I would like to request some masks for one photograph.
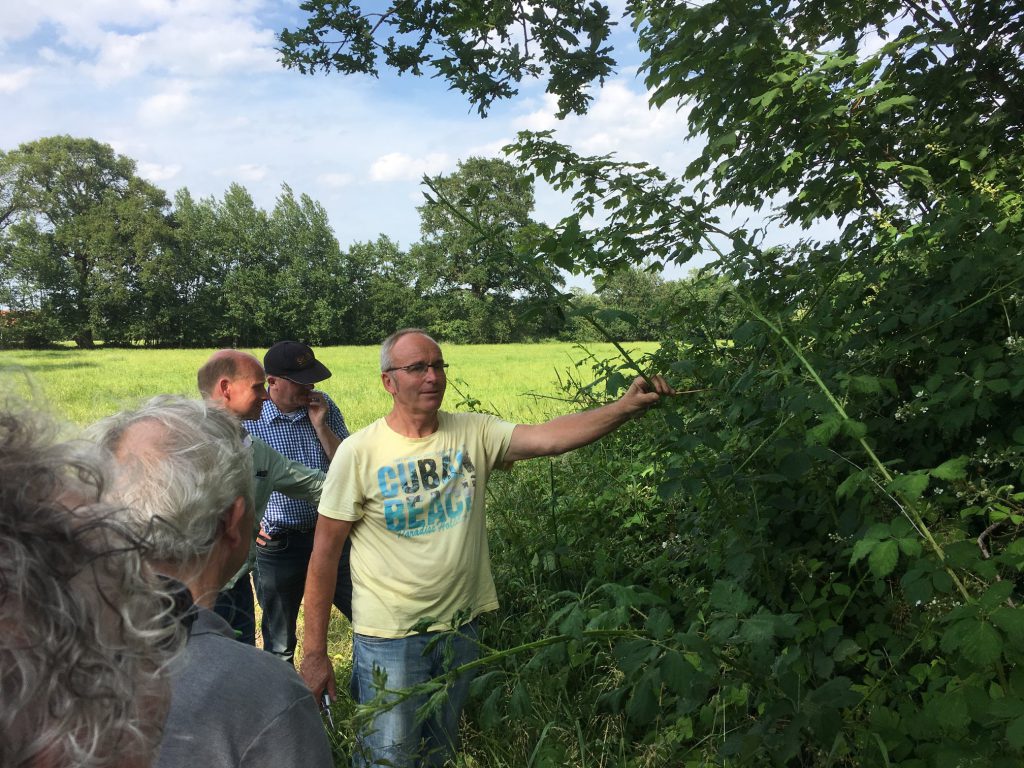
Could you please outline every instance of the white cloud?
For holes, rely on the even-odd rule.
[[[70,57],[57,51],[51,47],[47,46],[39,49],[37,54],[40,59],[48,64],[61,67],[69,67],[74,66],[74,60]]]
[[[234,72],[272,71],[278,69],[274,30],[262,24],[254,11],[261,3],[231,0],[49,0],[45,3],[20,3],[16,6],[39,6],[31,11],[18,11],[13,26],[9,23],[7,8],[0,42],[22,39],[51,25],[54,32],[48,36],[49,50],[57,49],[64,55],[73,54],[86,72],[100,84],[107,85],[151,73],[176,76],[189,75],[208,77]]]
[[[432,153],[420,158],[414,158],[407,154],[399,152],[394,152],[378,157],[373,163],[370,170],[370,180],[380,182],[403,181],[419,181],[423,175],[432,175],[442,172],[453,164],[451,158],[445,153]]]
[[[226,14],[222,16],[200,13],[192,15],[177,15],[159,28],[154,35],[149,65],[155,69],[166,69],[173,72],[206,76],[235,72],[277,71],[279,67],[274,49],[275,39],[273,31],[267,28],[258,28],[253,20]]]
[[[234,72],[277,71],[276,54],[273,49],[274,38],[270,30],[258,30],[243,20],[200,18],[186,20],[172,19],[153,30],[130,35],[107,33],[98,47],[95,62],[86,68],[99,83],[113,82],[149,72],[164,74],[201,76],[207,78]]]
[[[316,177],[318,181],[328,187],[335,188],[339,188],[347,186],[353,183],[355,178],[352,174],[346,173],[324,173]]]
[[[234,168],[234,173],[244,181],[257,182],[262,181],[267,175],[269,171],[266,165],[248,164],[242,164]]]
[[[104,85],[138,75],[144,68],[143,60],[151,48],[151,43],[147,34],[129,35],[106,33],[100,47],[95,63],[85,65],[84,69],[99,83]]]
[[[138,109],[138,116],[142,121],[153,124],[160,124],[174,120],[186,114],[193,102],[191,96],[189,84],[182,82],[172,82],[161,91],[143,100]]]
[[[554,97],[546,95],[540,107],[515,120],[515,130],[555,130],[555,139],[586,155],[614,154],[621,160],[644,160],[665,166],[667,170],[680,170],[685,161],[695,155],[697,148],[686,140],[686,111],[676,112],[673,108],[653,109],[649,106],[649,94],[635,87],[635,81],[629,78],[609,80],[597,94],[586,117],[572,116],[560,121],[555,118],[556,102]]]
[[[561,124],[556,116],[557,106],[557,97],[546,93],[541,105],[536,110],[525,115],[516,122],[519,130],[539,131],[550,130],[559,128]]]
[[[5,72],[0,72],[0,93],[10,94],[25,88],[31,80],[34,73],[34,69],[30,67],[24,67],[13,71]]]
[[[13,2],[5,4],[3,11],[3,24],[0,24],[0,43],[13,40],[17,40],[31,33],[41,22],[46,15],[46,11],[42,3]]]
[[[181,164],[175,164],[163,165],[155,163],[139,162],[138,167],[139,175],[155,184],[161,184],[176,177],[182,169]]]
[[[0,35],[9,40],[15,40],[26,37],[48,24],[54,27],[60,44],[71,47],[94,47],[103,35],[104,28],[115,25],[121,28],[137,28],[154,25],[173,11],[175,4],[169,0],[90,0],[47,0],[47,2],[8,3],[4,10],[4,23]]]

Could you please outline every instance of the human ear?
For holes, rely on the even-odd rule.
[[[223,537],[232,547],[237,545],[243,538],[247,543],[251,533],[251,525],[247,525],[247,505],[244,496],[237,496],[222,516]]]

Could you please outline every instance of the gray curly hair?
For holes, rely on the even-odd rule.
[[[134,762],[148,765],[159,742],[170,694],[166,668],[186,639],[170,589],[144,565],[145,545],[118,521],[118,511],[100,502],[104,478],[94,445],[55,441],[56,426],[29,406],[0,402],[0,741],[0,765],[21,768],[43,765],[61,768],[106,768]]]
[[[125,506],[127,523],[151,546],[151,560],[183,565],[203,559],[212,549],[224,514],[238,496],[245,498],[250,514],[254,513],[252,482],[252,455],[236,418],[215,404],[165,394],[152,399],[135,410],[124,411],[97,423],[90,431],[105,450],[114,455],[116,470],[109,496]],[[128,429],[149,422],[161,428],[154,444],[130,455],[119,454],[119,448]]]

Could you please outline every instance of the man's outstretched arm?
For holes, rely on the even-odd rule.
[[[304,610],[303,658],[300,669],[303,679],[318,700],[325,689],[332,699],[337,695],[333,669],[327,654],[327,632],[336,584],[338,565],[342,550],[353,525],[352,521],[343,521],[319,515],[316,525],[313,548],[308,566],[303,604]]]
[[[642,414],[663,396],[673,394],[675,390],[660,376],[651,376],[650,384],[642,377],[637,377],[619,400],[602,407],[558,417],[542,424],[532,425],[516,425],[503,461],[510,462],[543,456],[557,455],[591,443],[614,430],[633,417]]]

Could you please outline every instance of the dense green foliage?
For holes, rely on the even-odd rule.
[[[553,287],[562,285],[563,279],[554,268],[536,259],[531,244],[547,230],[529,217],[534,207],[533,182],[504,160],[473,158],[460,163],[455,174],[425,180],[430,189],[426,203],[420,207],[422,240],[413,253],[431,317],[425,324],[445,337],[469,342],[508,341],[520,334],[521,297],[545,296]],[[536,326],[541,335],[555,336],[558,328]]]
[[[645,366],[674,373],[677,386],[701,390],[664,404],[657,414],[587,451],[522,470],[495,492],[495,561],[507,607],[486,635],[496,666],[477,682],[479,735],[468,751],[486,764],[1013,766],[1024,756],[1024,614],[1018,606],[1024,557],[1021,458],[1024,451],[1024,232],[1021,227],[1024,16],[1018,4],[972,2],[750,3],[635,0],[628,4],[654,106],[688,108],[691,131],[705,149],[679,179],[648,165],[579,155],[547,134],[523,134],[512,151],[518,164],[573,196],[577,207],[539,245],[551,264],[590,273],[717,254],[718,283],[686,290],[672,307],[673,339]],[[731,230],[721,212],[738,207],[758,209],[771,222],[815,229],[788,248],[765,249],[760,230]],[[428,3],[395,3],[384,18],[413,34]],[[467,22],[467,7],[429,6],[453,26]],[[490,17],[492,49],[507,47],[501,20]],[[528,6],[557,17],[558,2]],[[557,88],[580,88],[552,71]]]
[[[425,67],[431,69],[469,97],[483,115],[494,100],[515,96],[518,82],[550,72],[549,91],[558,97],[560,115],[585,112],[589,99],[586,86],[611,74],[614,64],[608,44],[610,13],[605,4],[583,0],[551,0],[527,5],[495,0],[483,0],[459,5],[427,2],[397,2],[383,9],[376,3],[365,10],[351,0],[305,0],[299,7],[308,14],[306,25],[280,33],[284,65],[310,75],[316,71],[378,74],[378,57],[400,73],[422,74]]]
[[[7,206],[0,218],[0,274],[5,285],[0,302],[25,316],[20,329],[23,339],[34,344],[54,337],[73,338],[80,347],[91,347],[97,335],[117,342],[130,337],[129,318],[141,311],[139,301],[148,288],[148,267],[164,253],[171,237],[165,193],[136,176],[134,161],[115,154],[109,146],[89,139],[79,140],[60,135],[27,144],[6,155],[0,153],[0,196]]]
[[[318,344],[373,344],[402,326],[422,326],[440,339],[478,344],[554,338],[590,341],[599,337],[595,329],[553,312],[533,313],[533,301],[563,284],[558,271],[537,259],[533,244],[548,231],[531,219],[534,201],[532,181],[502,160],[469,158],[452,174],[424,179],[426,202],[420,208],[423,239],[405,252],[387,237],[341,249],[322,206],[307,195],[296,196],[286,183],[270,213],[257,207],[245,187],[233,183],[221,198],[194,199],[186,188],[178,191],[171,208],[163,192],[135,176],[133,161],[92,140],[57,137],[28,143],[0,157],[0,347],[38,347],[69,339],[88,349],[99,339],[108,344],[177,347],[268,345],[286,337]],[[651,312],[661,279],[637,276],[621,308],[613,294],[583,298],[590,310],[625,309],[631,314],[617,326],[627,338],[654,339],[665,327]]]

